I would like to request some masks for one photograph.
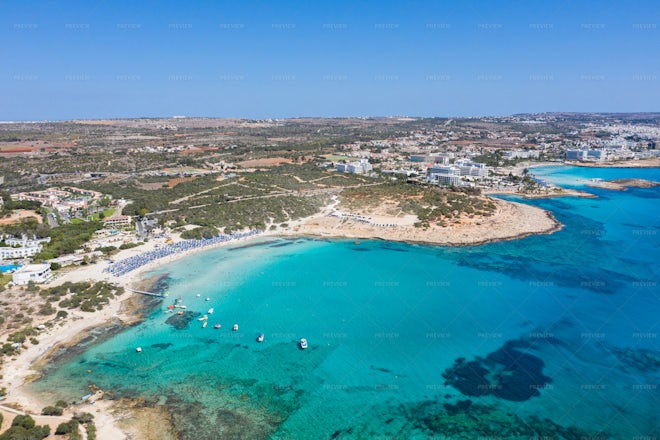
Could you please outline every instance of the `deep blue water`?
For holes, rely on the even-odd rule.
[[[374,241],[262,240],[249,247],[219,249],[201,253],[159,269],[151,275],[165,275],[171,297],[143,322],[69,360],[51,365],[45,377],[30,386],[54,399],[78,399],[92,382],[120,397],[142,397],[169,410],[181,438],[476,438],[486,436],[501,438],[651,438],[660,434],[658,414],[660,368],[659,325],[660,189],[631,189],[622,192],[588,188],[597,198],[558,198],[524,202],[550,210],[565,227],[558,233],[472,247],[438,247]],[[532,170],[539,177],[581,189],[588,179],[635,177],[660,181],[659,169],[606,169],[545,167]],[[190,311],[203,314],[213,307],[206,329],[196,318],[183,330],[167,324],[166,305],[179,295]],[[303,336],[311,346],[303,352],[295,344]],[[259,331],[266,333],[264,343],[254,341]],[[235,322],[240,331],[230,331]]]

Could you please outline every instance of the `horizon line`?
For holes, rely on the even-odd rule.
[[[400,118],[433,119],[437,118],[442,119],[470,119],[494,117],[534,116],[543,115],[570,114],[615,115],[619,114],[623,115],[636,114],[660,114],[660,111],[548,111],[544,112],[517,113],[505,114],[463,115],[442,116],[438,115],[432,116],[398,115],[362,115],[326,116],[304,116],[300,115],[281,117],[250,117],[228,116],[173,115],[167,116],[125,116],[103,117],[77,118],[53,119],[15,120],[0,120],[0,124],[23,123],[49,123],[87,121],[116,120],[163,119],[205,119],[270,120],[313,119],[389,119]]]

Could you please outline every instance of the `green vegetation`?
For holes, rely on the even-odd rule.
[[[112,216],[116,210],[115,208],[109,208],[107,209],[106,209],[101,212],[92,214],[90,220],[93,221],[101,221],[104,219]]]
[[[75,420],[71,420],[68,422],[64,422],[59,424],[56,429],[55,434],[58,435],[63,435],[68,434],[70,439],[76,439],[80,438],[79,427],[79,423]]]
[[[472,159],[474,162],[486,164],[487,166],[492,167],[513,166],[520,162],[529,161],[530,159],[517,158],[513,159],[505,159],[503,155],[503,150],[498,149],[498,150],[477,156],[473,157]]]
[[[41,252],[34,258],[44,260],[58,257],[62,255],[69,254],[80,248],[82,244],[90,240],[94,232],[102,228],[102,223],[97,221],[66,224],[49,230],[47,235],[51,238],[51,242],[46,244]]]
[[[181,235],[182,238],[187,239],[199,239],[210,238],[218,235],[219,232],[217,228],[213,227],[199,227],[194,229],[184,231]]]
[[[74,309],[78,308],[82,311],[91,312],[102,309],[110,300],[116,296],[121,295],[125,290],[121,287],[117,287],[106,282],[99,282],[92,284],[85,282],[74,283],[68,282],[61,285],[44,290],[40,294],[43,298],[49,301],[55,301],[68,294],[72,295],[68,298],[60,301],[59,306],[63,308]]]
[[[44,237],[48,236],[49,228],[45,225],[39,222],[35,217],[22,218],[19,222],[12,224],[4,225],[0,227],[0,232],[4,234],[11,235],[19,237],[24,234],[31,236]]]
[[[410,184],[397,181],[392,181],[379,185],[348,189],[341,194],[341,203],[351,209],[358,209],[377,206],[386,200],[393,202],[396,207],[395,210],[417,215],[420,221],[415,226],[422,227],[428,227],[433,223],[444,225],[448,222],[458,220],[461,215],[474,216],[491,216],[495,209],[495,205],[490,199],[480,196],[479,189],[469,188],[442,188],[433,186]]]
[[[84,412],[82,413],[76,413],[70,421],[59,424],[55,432],[56,435],[68,435],[70,440],[82,439],[79,429],[79,425],[85,425],[88,440],[94,440],[97,438],[96,433],[96,428],[93,422],[94,416],[89,413]]]
[[[19,331],[12,333],[7,337],[7,341],[14,343],[22,344],[26,341],[28,337],[33,336],[38,334],[37,330],[31,327],[27,327]]]
[[[67,408],[68,407],[68,403],[66,401],[62,400],[58,400],[55,405],[55,406],[63,408]]]
[[[61,416],[63,412],[62,408],[58,406],[47,406],[42,409],[41,415],[55,416]]]
[[[5,191],[0,191],[0,198],[2,198],[3,202],[0,207],[0,215],[6,214],[14,210],[22,209],[27,210],[32,210],[39,211],[41,207],[41,203],[34,201],[30,201],[24,200],[20,201],[11,199],[9,192]]]
[[[119,246],[120,251],[121,250],[130,249],[141,245],[145,243],[141,242],[136,242],[138,243],[131,242],[127,242],[129,243],[124,243]]]
[[[37,426],[33,418],[28,415],[16,415],[10,428],[0,435],[0,440],[34,440],[44,438],[50,435],[50,427],[46,425],[41,426]]]

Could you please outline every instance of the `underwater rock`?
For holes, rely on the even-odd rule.
[[[192,320],[201,315],[199,312],[185,311],[182,315],[176,314],[169,317],[166,321],[166,323],[174,327],[179,330],[186,328]]]
[[[551,378],[543,374],[544,363],[541,359],[531,354],[520,351],[518,347],[524,347],[529,344],[524,341],[507,341],[501,348],[491,353],[484,359],[479,357],[469,362],[462,358],[455,359],[454,365],[441,374],[445,379],[445,384],[455,387],[463,394],[469,396],[476,396],[493,395],[499,398],[512,401],[524,401],[540,394],[539,390],[551,382]]]

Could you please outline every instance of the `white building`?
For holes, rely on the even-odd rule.
[[[52,276],[50,264],[30,264],[20,268],[12,274],[14,284],[19,285],[25,285],[32,281],[35,283],[42,283],[48,281]]]
[[[360,160],[345,164],[337,164],[336,168],[338,172],[344,172],[360,174],[366,173],[374,169],[367,159],[358,159]]]
[[[600,161],[604,160],[606,157],[606,152],[603,150],[597,150],[591,149],[587,151],[587,157],[589,160]]]
[[[457,186],[461,184],[460,177],[460,169],[455,166],[437,166],[429,169],[428,175],[427,180],[428,178],[429,183],[434,183],[444,185],[452,185]]]
[[[12,236],[3,236],[1,237],[7,245],[12,247],[0,247],[0,259],[7,259],[24,258],[33,256],[40,252],[43,248],[43,243],[49,243],[52,239],[49,237],[38,239],[35,237],[32,239],[28,239],[25,235],[21,238],[17,238]]]
[[[130,227],[133,219],[129,216],[120,215],[118,216],[114,216],[104,219],[103,223],[105,228],[111,228]]]
[[[519,158],[539,158],[541,152],[537,150],[510,150],[503,152],[503,157],[508,160]]]
[[[35,255],[41,251],[42,247],[41,245],[33,247],[21,247],[17,248],[9,247],[0,247],[0,259],[10,259],[23,258],[30,257]]]
[[[42,238],[38,238],[34,237],[30,240],[25,234],[21,238],[17,238],[12,236],[5,236],[4,240],[7,245],[11,246],[32,247],[37,246],[43,243],[48,243],[51,241],[51,237]]]
[[[565,154],[565,158],[568,160],[574,160],[583,161],[587,159],[587,154],[588,154],[587,150],[566,150]]]
[[[455,162],[455,166],[459,169],[460,176],[486,177],[488,173],[488,169],[485,164],[472,162],[467,159],[460,159]]]

